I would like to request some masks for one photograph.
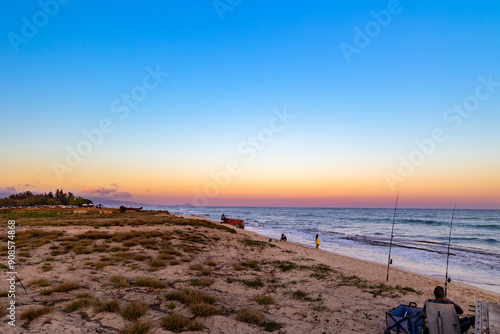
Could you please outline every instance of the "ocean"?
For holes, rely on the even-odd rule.
[[[197,216],[219,221],[223,212],[227,217],[245,219],[245,229],[272,238],[279,239],[282,233],[286,234],[288,241],[315,248],[315,235],[319,234],[321,250],[387,265],[394,209],[309,208],[230,207],[166,207],[147,207],[143,209],[168,210],[174,213]],[[448,276],[453,280],[448,287],[452,288],[454,281],[463,283],[500,293],[500,210],[461,210],[457,209],[454,214],[449,257]],[[391,254],[393,262],[391,266],[414,272],[442,278],[444,285],[452,210],[438,209],[397,209],[395,220]]]

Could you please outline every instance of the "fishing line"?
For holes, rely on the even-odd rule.
[[[446,267],[445,286],[445,298],[447,295],[447,286],[449,278],[448,277],[448,268],[450,252],[451,238],[452,229],[453,223],[454,214],[456,207],[456,203],[455,203],[452,214],[452,216],[450,224],[449,241],[448,246],[447,258]],[[450,281],[451,283],[451,278]]]
[[[392,263],[391,256],[392,243],[394,235],[394,233],[393,235],[394,229],[395,219],[398,201],[399,195],[399,191],[398,191],[395,205],[394,212],[392,227],[390,245],[389,254],[388,258],[387,273],[386,281],[390,280],[389,279],[389,275],[390,265]]]

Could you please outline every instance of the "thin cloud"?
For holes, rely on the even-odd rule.
[[[0,188],[0,192],[5,193],[3,192],[8,193],[17,193],[16,188],[15,190],[15,186],[11,186],[13,187],[6,187]]]
[[[128,198],[126,199],[132,198],[132,194],[128,192],[117,192],[115,195],[115,197],[122,198]]]
[[[114,194],[118,191],[116,189],[112,189],[103,187],[98,186],[100,187],[96,187],[90,188],[91,187],[86,187],[83,189],[82,190],[83,193],[92,195],[109,196]]]
[[[133,197],[134,196],[130,193],[125,191],[119,191],[119,187],[115,184],[111,184],[112,188],[108,188],[100,186],[96,187],[86,187],[82,189],[82,192],[87,195],[101,196],[104,197],[124,199],[129,199]]]

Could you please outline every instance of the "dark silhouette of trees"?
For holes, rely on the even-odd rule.
[[[92,204],[93,202],[80,196],[76,197],[70,192],[66,193],[61,189],[57,189],[54,195],[53,192],[38,194],[32,193],[31,191],[27,191],[11,195],[7,197],[0,200],[0,207],[17,206],[31,206],[54,205],[73,205],[80,206],[84,204]]]

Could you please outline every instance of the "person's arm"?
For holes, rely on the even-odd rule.
[[[459,315],[464,313],[463,309],[458,305],[455,303],[453,303],[454,306],[457,313],[458,315],[459,313]]]
[[[457,313],[458,314],[462,314],[464,313],[462,308],[457,304],[452,301],[448,298],[445,297],[443,300],[449,302],[451,302],[454,306]]]

